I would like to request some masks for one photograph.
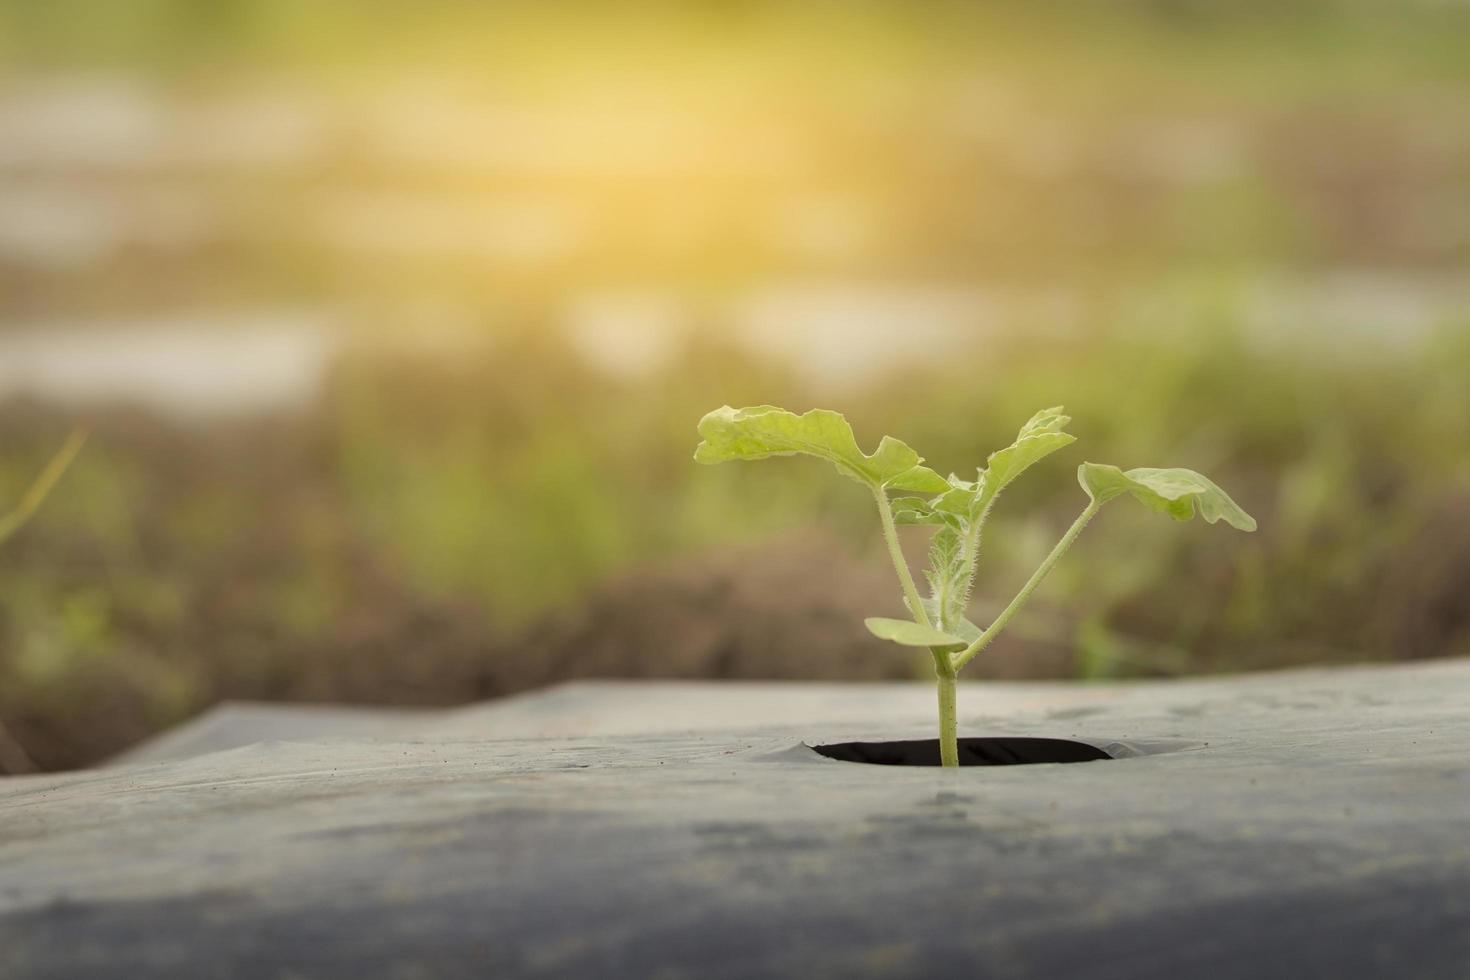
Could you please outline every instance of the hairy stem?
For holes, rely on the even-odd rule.
[[[949,653],[943,650],[932,650],[936,666],[939,724],[939,742],[942,767],[958,767],[956,696],[956,684],[957,674]]]
[[[884,490],[880,487],[874,487],[874,495],[879,511],[883,533],[890,557],[903,589],[906,602],[915,621],[920,624],[927,626],[931,625],[910,571],[902,553],[891,508]]]
[[[939,735],[942,765],[958,767],[956,700],[956,671],[949,652],[943,649],[931,649],[935,665],[938,691]],[[906,602],[915,621],[926,626],[931,625],[909,568],[903,556],[891,507],[883,489],[879,486],[874,493],[880,516],[884,538],[894,567],[903,588]]]
[[[1102,506],[1097,500],[1091,500],[1087,506],[1011,602],[979,637],[964,650],[954,656],[952,665],[957,672],[989,645],[1024,605],[1061,556],[1066,552]]]
[[[972,522],[961,542],[961,565],[964,570],[957,594],[941,605],[945,617],[944,628],[948,629],[952,625],[947,618],[951,612],[963,617],[970,597],[976,572],[982,530],[996,499],[993,495],[979,514]],[[952,602],[959,606],[959,610],[951,610],[946,607]]]

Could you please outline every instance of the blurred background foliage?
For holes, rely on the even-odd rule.
[[[993,678],[1149,676],[1470,653],[1470,7],[1449,3],[1114,4],[660,3],[0,2],[0,507],[18,498],[78,420],[94,435],[39,516],[0,550],[0,711],[10,768],[77,766],[100,758],[227,697],[449,704],[585,676],[917,678],[924,665],[865,636],[860,617],[900,609],[865,496],[815,463],[695,467],[693,423],[719,403],[841,408],[868,446],[888,432],[912,442],[937,468],[967,473],[1039,407],[1065,402],[1081,442],[1005,496],[988,535],[973,619],[997,612],[1081,505],[1076,462],[1192,466],[1216,476],[1261,522],[1248,538],[1118,508],[1096,524],[978,671]]]

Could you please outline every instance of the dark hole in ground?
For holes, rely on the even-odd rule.
[[[982,766],[1085,762],[1113,758],[1107,752],[1087,743],[1063,739],[1027,737],[972,737],[958,739],[959,763],[963,766]],[[848,742],[814,746],[814,751],[826,757],[841,761],[898,766],[940,766],[939,743],[937,739],[872,742]]]

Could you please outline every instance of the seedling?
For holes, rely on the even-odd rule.
[[[1014,444],[991,454],[973,482],[939,475],[906,443],[886,435],[871,454],[862,453],[846,418],[833,410],[811,410],[800,416],[772,405],[736,409],[726,406],[707,414],[699,423],[695,461],[706,464],[802,454],[822,458],[870,491],[876,504],[883,534],[911,619],[868,618],[864,623],[874,636],[905,646],[927,648],[933,657],[938,685],[939,741],[943,766],[957,766],[956,681],[958,673],[994,641],[1105,503],[1124,495],[1182,522],[1198,514],[1211,524],[1221,520],[1240,530],[1253,531],[1257,523],[1212,481],[1193,470],[1140,468],[1126,471],[1110,465],[1083,462],[1077,471],[1079,480],[1089,503],[1013,599],[985,630],[965,618],[976,569],[983,527],[1000,493],[1033,464],[1076,440],[1063,430],[1070,420],[1058,406],[1038,413],[1021,428]],[[899,546],[897,524],[932,526],[935,530],[930,544],[929,597],[921,597]]]

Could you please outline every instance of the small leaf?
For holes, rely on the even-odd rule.
[[[969,514],[975,495],[975,484],[954,486],[933,501],[932,506],[937,511],[964,517]]]
[[[891,478],[884,479],[882,485],[886,488],[913,491],[923,493],[939,493],[947,487],[945,480],[936,472],[924,466],[917,464]]]
[[[725,406],[707,414],[697,426],[703,441],[696,447],[695,460],[706,464],[800,454],[812,455],[830,461],[841,473],[869,486],[938,494],[950,488],[948,482],[932,470],[921,465],[922,459],[909,445],[891,437],[884,437],[874,454],[866,455],[859,449],[849,423],[839,412],[817,409],[798,415],[777,407],[768,405],[736,409]]]
[[[910,621],[885,618],[868,618],[864,622],[867,629],[876,637],[906,646],[921,647],[950,647],[963,648],[968,643],[960,637],[937,629]]]
[[[924,493],[938,493],[948,489],[948,483],[936,472],[921,465],[923,459],[907,444],[890,436],[884,436],[873,454],[866,459],[881,485],[889,488]]]
[[[943,528],[931,538],[929,554],[930,567],[924,572],[930,586],[933,604],[932,621],[941,624],[953,621],[962,615],[969,598],[969,565],[964,556],[962,538],[964,533],[963,518],[944,514],[953,523]]]
[[[932,507],[926,498],[915,496],[902,496],[891,498],[890,503],[895,515],[903,511],[908,510],[921,514],[927,514],[932,513]]]
[[[895,523],[903,525],[943,525],[950,519],[948,515],[936,512],[929,502],[921,497],[906,496],[894,498],[891,502]]]
[[[949,631],[961,639],[967,646],[981,637],[983,631],[980,627],[966,618],[961,617],[958,622],[954,623]]]
[[[981,636],[983,631],[979,626],[961,615],[946,631],[957,637],[967,645],[973,642]],[[936,597],[931,596],[922,600],[926,613],[936,622],[941,621],[940,603]]]
[[[1061,405],[1037,413],[1019,430],[1016,440],[1011,446],[991,454],[982,475],[982,485],[976,495],[976,504],[981,508],[1032,465],[1041,459],[1075,441],[1075,437],[1061,430],[1070,422],[1070,417],[1063,415]]]
[[[945,493],[931,502],[933,509],[975,521],[981,519],[991,502],[1012,482],[1037,461],[1075,441],[1075,437],[1061,430],[1071,421],[1058,406],[1037,413],[1021,427],[1013,444],[989,455],[987,467],[979,470],[977,480],[972,483],[951,475]]]
[[[1125,472],[1117,467],[1105,464],[1083,463],[1078,470],[1079,481],[1090,497],[1102,504],[1125,493],[1131,495],[1152,510],[1168,514],[1176,520],[1187,521],[1197,512],[1210,524],[1222,520],[1241,531],[1254,531],[1257,525],[1254,519],[1234,502],[1224,490],[1201,474],[1184,468],[1139,468]]]

